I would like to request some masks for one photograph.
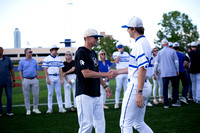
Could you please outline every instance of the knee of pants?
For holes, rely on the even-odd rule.
[[[121,91],[121,88],[120,87],[116,87],[116,91],[119,92]]]

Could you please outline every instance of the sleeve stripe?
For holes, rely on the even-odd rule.
[[[138,65],[138,67],[142,66],[142,65],[150,63],[147,61],[144,62]]]
[[[144,52],[143,54],[139,55],[136,59],[136,61],[143,56],[145,56]]]

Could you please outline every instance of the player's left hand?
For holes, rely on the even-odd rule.
[[[143,108],[145,105],[143,98],[143,96],[141,94],[137,94],[136,97],[136,103],[139,108]]]
[[[108,87],[106,88],[105,89],[107,99],[108,98],[112,97],[112,92],[110,88]]]
[[[64,83],[64,80],[62,78],[61,80],[61,85],[65,84]]]

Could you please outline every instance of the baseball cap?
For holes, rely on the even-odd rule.
[[[95,30],[90,28],[86,30],[83,35],[85,37],[90,36],[103,37],[102,35],[98,35],[98,32]]]
[[[52,45],[50,49],[50,50],[53,49],[58,49],[60,48],[55,45]]]
[[[171,47],[173,47],[173,43],[172,42],[168,42],[168,46]]]
[[[117,48],[122,48],[123,46],[124,45],[120,42],[117,42],[116,47]]]
[[[173,47],[180,47],[179,43],[177,42],[176,41],[173,45]]]
[[[136,27],[143,27],[143,24],[141,19],[137,17],[133,16],[135,17],[132,17],[129,21],[127,25],[123,25],[122,28]]]
[[[189,45],[192,46],[198,46],[198,43],[197,42],[193,42]]]
[[[161,42],[162,46],[163,45],[168,43],[168,41],[165,37]]]

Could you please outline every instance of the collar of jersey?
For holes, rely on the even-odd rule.
[[[139,37],[135,40],[135,42],[141,38],[146,37],[143,35]]]
[[[56,58],[56,56],[52,56],[51,54],[49,55],[53,58]]]

